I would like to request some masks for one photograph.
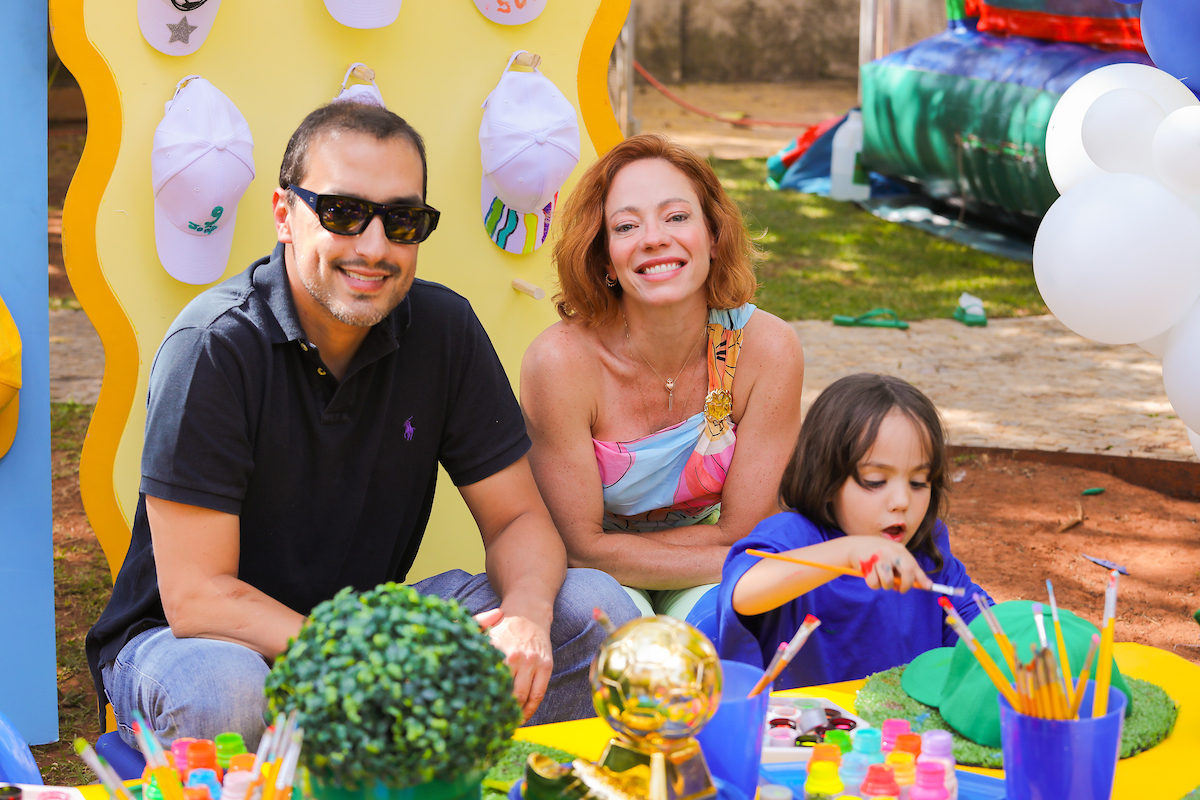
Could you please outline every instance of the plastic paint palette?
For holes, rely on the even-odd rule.
[[[833,702],[824,698],[808,697],[772,697],[765,717],[762,756],[762,763],[807,762],[812,750],[811,743],[796,745],[796,736],[813,736],[818,729],[827,726],[836,719],[835,725],[850,727],[845,721],[853,722],[855,727],[869,727],[869,723]]]

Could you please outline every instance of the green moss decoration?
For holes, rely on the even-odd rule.
[[[270,713],[297,711],[305,736],[302,760],[315,780],[354,790],[379,782],[393,789],[437,780],[453,781],[469,773],[482,773],[498,758],[523,716],[511,692],[512,675],[501,652],[493,646],[466,609],[457,602],[421,594],[406,586],[389,583],[359,594],[347,589],[315,607],[300,633],[277,660],[265,683]]]
[[[1200,787],[1197,788],[1181,799],[1183,800],[1200,800]]]
[[[855,706],[858,715],[877,728],[887,718],[908,718],[915,733],[940,728],[951,732],[953,739],[953,754],[959,764],[982,767],[1002,768],[1001,749],[984,746],[962,737],[942,717],[937,709],[920,703],[909,696],[899,684],[905,666],[899,666],[871,676],[857,694]],[[1126,718],[1122,736],[1120,758],[1126,758],[1149,749],[1168,737],[1178,717],[1178,705],[1159,687],[1149,682],[1124,676],[1133,696],[1133,713]]]
[[[501,800],[506,797],[513,783],[523,779],[528,756],[534,753],[540,753],[559,763],[570,763],[582,756],[541,744],[518,740],[514,740],[488,772],[484,779],[482,800]]]

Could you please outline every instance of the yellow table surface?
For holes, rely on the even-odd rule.
[[[1200,785],[1200,667],[1164,650],[1132,643],[1116,643],[1113,653],[1123,674],[1151,682],[1159,686],[1179,704],[1180,710],[1174,730],[1166,740],[1150,750],[1119,762],[1115,780],[1113,800],[1143,800],[1149,798],[1177,800]],[[519,729],[514,738],[553,746],[596,761],[614,732],[602,719],[595,718]],[[859,680],[778,692],[779,696],[810,696],[826,698],[849,710],[854,710],[856,692],[866,681]],[[964,768],[982,774],[1003,778],[1003,770]]]
[[[1123,674],[1152,682],[1166,691],[1181,707],[1173,733],[1156,747],[1118,763],[1113,800],[1177,800],[1200,785],[1200,667],[1164,650],[1132,643],[1117,643],[1114,648],[1115,658]],[[554,746],[594,761],[615,732],[599,718],[518,729],[514,738]],[[853,712],[856,693],[865,681],[859,680],[779,692],[779,696],[809,696],[826,698]],[[98,785],[79,787],[85,800],[107,800],[107,793]],[[1002,777],[1002,770],[963,768],[986,775]]]

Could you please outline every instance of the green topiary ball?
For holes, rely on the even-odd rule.
[[[389,583],[359,594],[348,588],[316,606],[297,637],[277,660],[266,681],[266,694],[271,714],[296,710],[298,724],[305,730],[302,761],[316,780],[353,789],[367,787],[378,781],[395,789],[436,780],[452,781],[472,772],[482,772],[498,758],[523,716],[511,692],[512,676],[501,651],[494,647],[467,610],[455,601],[421,594],[407,586]]]

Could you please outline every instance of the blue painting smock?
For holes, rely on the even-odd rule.
[[[744,553],[748,548],[780,553],[845,536],[841,531],[821,528],[793,510],[768,517],[732,547],[724,565],[719,595],[719,631],[717,645],[721,657],[765,668],[782,642],[789,641],[809,613],[822,622],[774,684],[776,690],[858,679],[911,661],[919,654],[938,647],[954,645],[958,639],[937,602],[941,594],[916,589],[905,593],[870,589],[865,580],[851,576],[838,577],[765,614],[754,616],[737,615],[732,606],[732,592],[739,579],[762,559]],[[948,528],[939,519],[935,524],[934,539],[945,564],[935,572],[932,558],[924,553],[912,554],[933,582],[966,588],[965,597],[951,597],[959,615],[968,623],[980,613],[971,596],[983,590],[971,581],[962,562],[951,554]]]

